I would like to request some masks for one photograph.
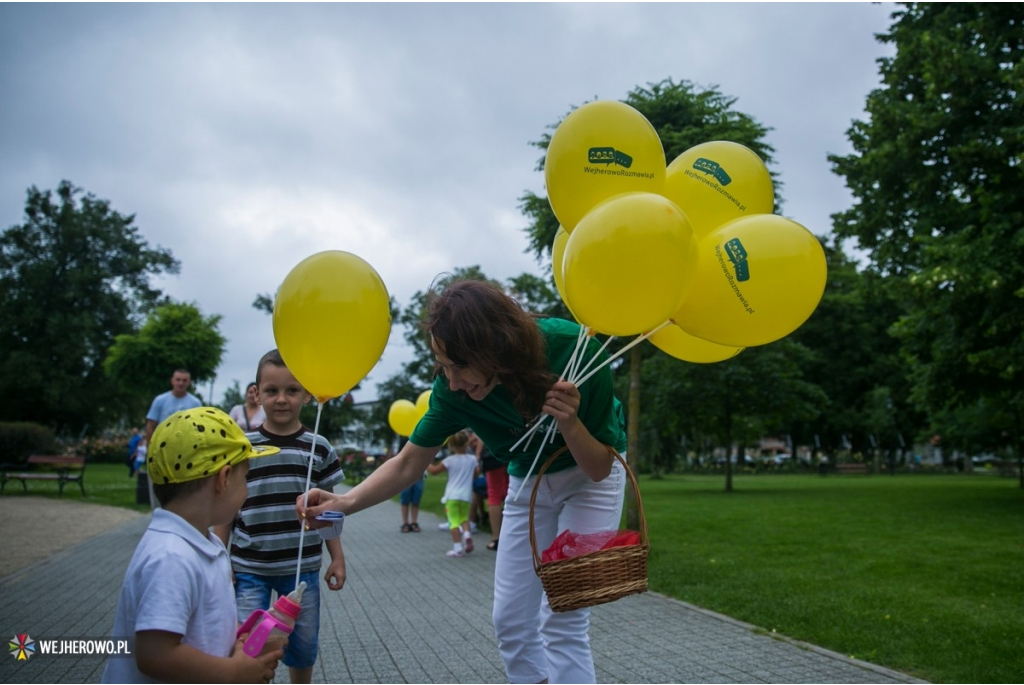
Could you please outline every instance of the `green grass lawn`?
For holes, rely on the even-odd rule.
[[[1015,479],[986,476],[736,476],[733,493],[724,492],[724,476],[673,476],[660,480],[641,478],[640,485],[651,538],[649,572],[651,589],[772,631],[937,682],[1019,682],[1024,669],[1024,590],[1019,577],[1024,564],[1024,494]],[[120,464],[92,464],[86,472],[86,501],[146,511],[148,506],[135,505],[135,481]],[[421,509],[443,517],[442,497],[446,478],[428,477]],[[57,483],[29,481],[29,494],[57,497]],[[74,484],[65,487],[64,500],[83,500]],[[20,483],[9,483],[4,496],[23,496]]]
[[[649,571],[651,589],[773,631],[937,682],[1019,682],[1024,669],[1024,594],[1019,577],[1024,564],[1024,495],[1016,480],[981,476],[829,476],[737,476],[732,493],[725,493],[723,476],[673,476],[661,480],[641,479],[641,491],[652,543]]]

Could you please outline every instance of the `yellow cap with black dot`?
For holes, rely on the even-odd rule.
[[[177,412],[160,423],[155,430],[151,439],[147,455],[147,470],[151,481],[155,484],[182,483],[214,475],[226,465],[235,465],[247,459],[276,454],[280,448],[269,446],[253,446],[235,421],[221,410],[214,407],[199,407]]]

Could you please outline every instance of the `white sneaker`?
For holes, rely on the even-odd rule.
[[[472,532],[476,532],[477,530],[477,525],[476,523],[471,521],[470,524],[470,531]]]
[[[443,531],[448,531],[449,529],[449,524],[445,522],[443,522],[438,524],[438,530]]]
[[[464,556],[464,552],[460,550],[451,549],[446,552],[446,556],[456,558],[460,558]]]

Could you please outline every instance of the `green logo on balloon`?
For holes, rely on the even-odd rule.
[[[747,260],[748,255],[739,238],[735,238],[725,243],[725,251],[730,262],[732,262],[735,272],[737,281],[742,282],[749,280],[749,268]]]
[[[717,162],[704,158],[699,158],[693,162],[693,168],[698,171],[713,175],[718,182],[723,186],[729,185],[732,179]]]
[[[616,164],[625,168],[630,168],[633,161],[632,157],[623,152],[615,150],[613,147],[591,147],[588,152],[588,161],[592,164]]]

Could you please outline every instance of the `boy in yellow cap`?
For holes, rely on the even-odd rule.
[[[157,425],[150,444],[146,464],[160,508],[156,509],[127,569],[116,612],[113,636],[133,640],[132,657],[110,657],[103,674],[102,682],[268,682],[284,652],[280,649],[252,659],[243,652],[241,640],[236,641],[237,617],[228,553],[220,539],[209,531],[212,526],[231,523],[247,496],[248,459],[278,453],[277,447],[253,447],[236,423],[218,408],[200,407],[177,412]]]

